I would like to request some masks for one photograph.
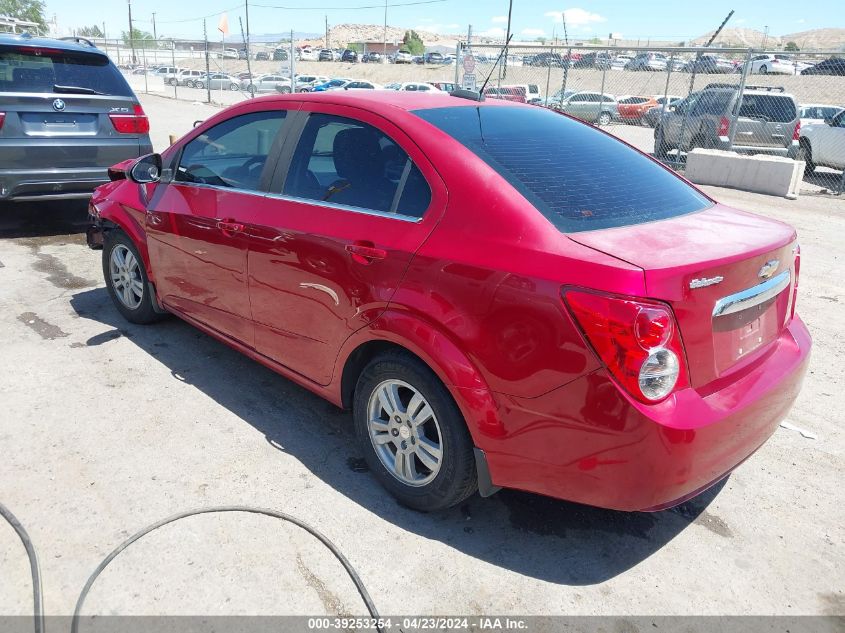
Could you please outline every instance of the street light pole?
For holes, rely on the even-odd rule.
[[[157,40],[156,22],[155,21],[156,12],[152,12],[152,24],[154,40]]]
[[[133,28],[131,6],[131,0],[127,0],[128,4],[129,35],[129,40],[132,53],[132,64],[136,63],[136,57],[134,43],[133,32]]]
[[[386,60],[386,53],[387,31],[387,18],[388,4],[388,0],[385,0],[384,19],[384,23],[383,46],[383,50],[382,61]]]

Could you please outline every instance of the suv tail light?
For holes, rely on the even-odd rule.
[[[724,116],[720,118],[718,130],[718,136],[728,136],[729,132],[730,122],[728,118]]]
[[[793,141],[799,141],[800,139],[800,133],[801,125],[800,118],[796,123],[793,133],[792,138]]]
[[[683,350],[676,321],[670,307],[664,303],[579,290],[564,290],[564,301],[592,347],[615,379],[624,389],[641,402],[652,404],[664,399],[677,389],[688,385]]]
[[[123,134],[144,134],[149,132],[150,127],[149,120],[140,104],[133,104],[133,114],[109,114],[112,124],[117,132]]]

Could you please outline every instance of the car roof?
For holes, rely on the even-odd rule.
[[[272,95],[260,97],[243,103],[251,103],[273,101],[318,102],[354,106],[387,116],[396,110],[411,111],[419,109],[450,107],[523,107],[536,108],[536,106],[495,99],[489,99],[481,102],[466,98],[452,97],[444,100],[443,95],[429,92],[403,91],[377,91],[363,90],[351,92],[337,91],[298,93],[294,95]]]
[[[34,48],[48,48],[93,54],[106,55],[103,51],[94,46],[81,42],[44,37],[38,37],[26,33],[22,34],[0,34],[0,44],[16,46],[22,46]]]

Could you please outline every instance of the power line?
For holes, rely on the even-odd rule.
[[[310,6],[306,7],[298,6],[255,4],[254,2],[253,6],[257,7],[287,10],[298,10],[307,11],[314,10],[318,11],[337,10],[351,10],[380,9],[384,7],[384,4],[352,6],[354,7],[344,6]],[[427,5],[447,2],[451,0],[418,0],[414,1],[399,3],[391,3],[390,8],[409,6]]]

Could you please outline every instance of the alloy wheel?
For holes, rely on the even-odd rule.
[[[401,380],[391,379],[381,382],[371,393],[368,403],[368,429],[371,442],[378,458],[390,474],[402,483],[410,486],[419,487],[430,483],[439,473],[443,457],[443,438],[439,424],[433,410],[425,398],[415,387]]]
[[[129,248],[122,244],[118,244],[112,249],[109,261],[110,277],[113,288],[118,299],[127,309],[136,310],[141,305],[144,290],[139,261]]]

